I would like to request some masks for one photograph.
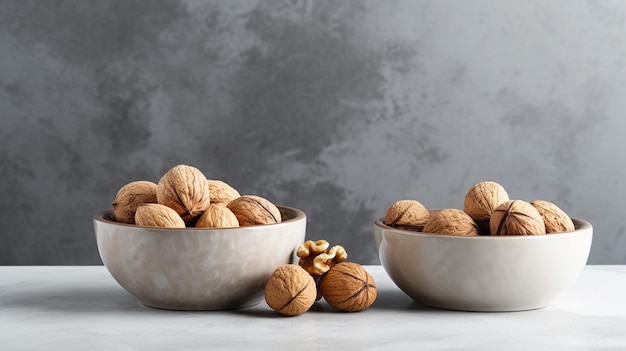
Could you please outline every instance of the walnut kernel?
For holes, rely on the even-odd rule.
[[[320,276],[329,271],[333,265],[341,262],[347,259],[347,253],[343,247],[337,244],[328,250],[329,245],[326,240],[319,240],[315,242],[309,240],[301,244],[296,251],[296,255],[300,258],[298,264],[306,270],[310,274],[316,276]]]

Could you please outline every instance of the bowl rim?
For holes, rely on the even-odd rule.
[[[196,227],[174,228],[153,227],[147,226],[141,226],[133,224],[117,222],[106,218],[106,216],[111,216],[114,212],[112,208],[107,209],[99,212],[92,217],[94,221],[110,225],[133,228],[134,229],[147,229],[167,232],[170,231],[217,231],[215,230],[222,231],[248,229],[273,227],[278,226],[285,225],[305,219],[306,215],[304,211],[296,208],[282,205],[276,205],[282,215],[283,210],[295,213],[294,217],[279,223],[273,223],[260,225],[233,227],[220,228],[208,227]]]
[[[570,217],[574,223],[575,227],[575,231],[554,233],[542,235],[502,235],[498,236],[492,235],[480,235],[476,236],[460,235],[454,235],[431,233],[418,232],[399,228],[395,228],[384,224],[384,217],[380,217],[374,221],[374,226],[386,230],[390,230],[398,234],[419,237],[423,237],[446,238],[450,240],[547,240],[559,237],[578,235],[590,231],[593,227],[590,222],[574,217]]]

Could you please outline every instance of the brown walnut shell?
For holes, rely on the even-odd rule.
[[[269,307],[281,314],[288,316],[293,316],[301,314],[309,310],[316,300],[317,291],[315,282],[312,276],[301,267],[293,264],[286,264],[278,267],[272,274],[265,285],[265,300]]]
[[[185,228],[185,223],[176,211],[164,205],[153,203],[145,203],[143,204],[139,204],[135,216],[135,223],[140,226],[170,228]]]
[[[571,218],[561,209],[556,205],[554,203],[543,200],[535,200],[530,204],[537,209],[544,221],[546,233],[557,233],[574,231],[575,227]]]
[[[355,312],[364,310],[371,306],[376,299],[377,295],[376,285],[372,277],[361,265],[351,262],[342,262],[335,265],[326,273],[321,278],[319,284],[320,293],[329,305],[339,310],[349,312]]]
[[[241,196],[239,192],[228,184],[220,180],[207,180],[209,186],[210,198],[210,203],[217,203],[227,205],[231,201]]]
[[[236,216],[239,222],[240,226],[247,226],[280,223],[282,220],[281,214],[279,210],[273,203],[262,197],[254,195],[243,195],[230,202],[227,206]]]
[[[156,194],[157,190],[157,186],[155,183],[148,181],[133,181],[121,187],[117,193],[112,203],[116,221],[122,223],[135,224],[135,213],[138,205],[142,203],[156,203],[157,199]]]
[[[423,232],[427,233],[464,236],[475,236],[479,234],[479,230],[478,226],[472,218],[462,210],[456,209],[443,209],[433,215],[424,227]]]
[[[408,230],[421,231],[426,223],[430,218],[430,214],[423,204],[415,200],[400,200],[393,203],[387,210],[384,220],[384,224],[396,228]]]
[[[237,218],[233,212],[225,206],[221,204],[210,204],[208,208],[204,211],[195,224],[195,227],[225,228],[239,227],[239,223]]]
[[[209,186],[206,178],[200,170],[192,166],[184,165],[177,165],[169,170],[162,176],[157,185],[157,202],[173,209],[182,217],[185,222],[190,222],[198,218],[206,209],[210,203],[210,197]]]
[[[476,184],[469,189],[464,198],[464,210],[479,226],[479,227],[484,234],[489,234],[489,224],[490,218],[493,212],[500,204],[509,200],[508,192],[498,183],[493,181],[484,181]]]
[[[542,235],[546,234],[545,225],[543,219],[538,210],[529,203],[521,200],[510,200],[499,205],[495,210],[491,217],[490,224],[491,235]]]

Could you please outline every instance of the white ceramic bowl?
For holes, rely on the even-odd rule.
[[[573,219],[576,231],[567,233],[559,233],[536,236],[483,236],[473,237],[430,234],[397,229],[384,225],[381,218],[374,223],[374,234],[378,247],[381,264],[394,283],[417,303],[438,308],[469,311],[518,311],[542,308],[546,306],[576,280],[587,261],[592,241],[592,225],[580,219]]]
[[[95,236],[102,261],[116,281],[143,304],[159,308],[181,310],[217,310],[247,307],[263,302],[265,282],[279,265],[295,262],[295,249],[304,241],[306,228],[306,216],[300,209],[278,206],[284,219],[281,223],[246,227],[217,229],[205,228],[192,228],[178,229],[142,227],[114,222],[112,210],[103,211],[94,217]]]

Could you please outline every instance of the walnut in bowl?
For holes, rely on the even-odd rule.
[[[93,218],[98,248],[102,261],[116,281],[126,290],[144,304],[153,307],[180,310],[216,310],[238,308],[254,305],[263,301],[265,283],[275,269],[284,264],[296,262],[295,249],[305,240],[306,216],[301,210],[277,205],[283,219],[280,223],[229,228],[167,228],[147,227],[116,222],[113,210],[102,211]]]
[[[469,236],[436,234],[405,230],[385,225],[381,217],[374,222],[374,234],[378,241],[379,258],[385,270],[396,285],[417,303],[438,308],[472,311],[519,311],[545,307],[571,284],[575,281],[586,264],[591,247],[593,232],[591,223],[572,217],[575,230],[569,232],[555,233],[545,235]]]

